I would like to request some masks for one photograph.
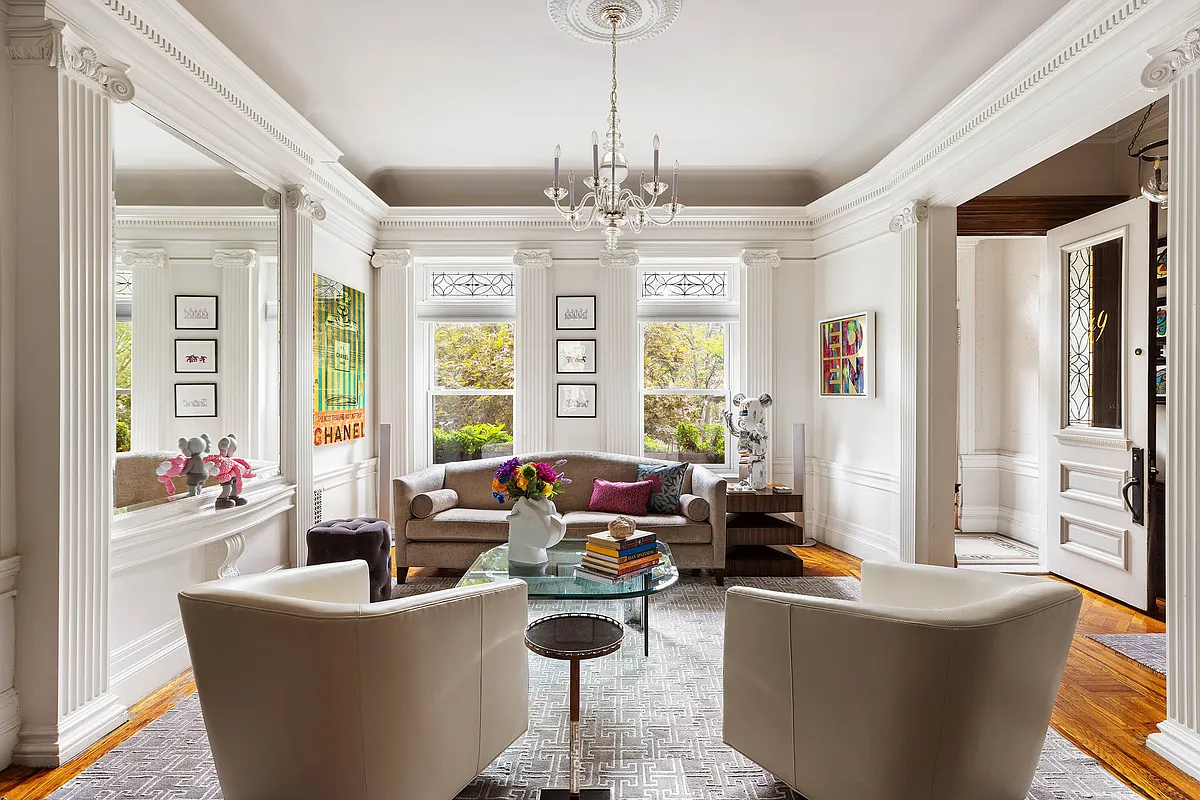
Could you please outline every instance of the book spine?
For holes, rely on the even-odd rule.
[[[616,584],[648,573],[652,571],[652,567],[647,568],[625,575],[615,577],[596,572],[588,568],[582,567],[577,567],[575,571],[575,576],[581,578],[607,584]]]
[[[607,534],[591,534],[587,537],[589,542],[593,542],[608,549],[613,549],[621,551],[633,549],[648,543],[656,541],[658,535],[652,533],[641,536],[633,537],[622,540],[616,540]]]
[[[596,562],[585,559],[581,562],[581,565],[593,570],[605,572],[605,574],[624,575],[639,571],[656,566],[660,559],[657,557],[619,568],[614,566]]]
[[[598,545],[589,541],[585,547],[586,551],[617,558],[634,556],[655,551],[657,548],[657,544],[653,542],[648,543],[638,548],[624,551],[618,551]]]

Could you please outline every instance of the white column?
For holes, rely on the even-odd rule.
[[[100,55],[59,23],[38,22],[27,17],[11,21],[9,52],[14,61],[14,113],[18,159],[16,330],[21,331],[15,372],[28,391],[16,392],[17,531],[22,561],[17,609],[17,689],[23,722],[13,760],[23,764],[56,766],[70,759],[128,718],[108,684],[108,590],[114,427],[112,176],[111,104],[132,99],[134,89],[121,67],[105,64]]]
[[[553,260],[549,250],[519,250],[514,253],[516,314],[515,339],[518,344],[515,363],[516,377],[514,412],[514,444],[517,452],[533,453],[550,451],[554,416],[553,381],[556,368],[556,355],[552,328],[554,319],[552,277]]]
[[[775,395],[774,322],[774,272],[782,262],[777,249],[747,249],[742,251],[739,268],[740,294],[739,329],[738,337],[739,367],[738,384],[729,388],[748,396]],[[774,426],[774,404],[766,409],[766,422],[768,434],[766,464],[768,481],[773,480],[772,469],[775,438],[782,435],[790,436],[791,432],[777,431]]]
[[[1151,90],[1170,86],[1168,250],[1169,280],[1167,313],[1171,328],[1167,367],[1167,438],[1170,457],[1166,512],[1167,620],[1168,659],[1166,672],[1167,718],[1148,739],[1147,746],[1195,778],[1200,776],[1200,571],[1196,568],[1200,561],[1200,405],[1196,401],[1200,378],[1200,274],[1200,49],[1200,29],[1193,29],[1147,67],[1141,80]]]
[[[392,479],[416,470],[417,455],[414,419],[424,393],[418,391],[411,349],[416,346],[416,312],[417,294],[412,255],[409,250],[375,250],[370,262],[378,272],[376,287],[376,315],[378,335],[377,404],[380,422],[391,424]]]
[[[218,437],[231,433],[247,446],[239,446],[239,456],[261,459],[262,454],[256,451],[260,419],[258,386],[259,376],[259,331],[263,315],[259,301],[258,259],[256,251],[251,249],[217,249],[212,259],[213,265],[221,271],[221,298],[217,380],[219,388],[218,411],[227,429],[213,432]]]
[[[280,210],[281,222],[281,384],[284,399],[281,411],[281,470],[284,477],[296,485],[296,503],[293,516],[292,543],[292,565],[303,566],[306,556],[306,533],[314,521],[313,492],[313,297],[314,285],[313,245],[314,221],[325,220],[326,209],[304,186],[292,185],[286,188],[281,205],[278,196],[268,196]]]
[[[900,210],[890,221],[890,230],[900,236],[901,262],[900,310],[895,329],[899,348],[897,441],[900,483],[897,524],[901,559],[906,562],[953,565],[953,490],[955,479],[955,383],[956,208],[948,207],[929,208],[923,201],[913,201]]]
[[[603,294],[598,299],[598,333],[605,345],[604,352],[598,354],[600,374],[599,398],[603,440],[606,451],[630,455],[640,455],[642,451],[641,365],[637,313],[639,256],[635,250],[601,254],[600,260],[603,276]]]
[[[124,249],[118,253],[120,264],[131,269],[133,286],[131,389],[131,451],[153,451],[174,450],[173,444],[165,438],[162,429],[163,410],[173,408],[173,400],[168,393],[170,386],[164,376],[171,371],[164,366],[174,364],[173,341],[173,306],[169,262],[166,251],[160,248]]]

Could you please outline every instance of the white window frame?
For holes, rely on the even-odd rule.
[[[738,324],[740,316],[740,295],[737,257],[686,257],[643,258],[639,266],[638,283],[638,331],[639,401],[638,424],[641,453],[645,458],[645,397],[658,395],[675,395],[724,396],[726,409],[731,402],[733,380],[738,374]],[[719,323],[725,325],[725,358],[722,390],[696,389],[646,389],[644,375],[645,345],[645,328],[648,323],[696,322]],[[714,271],[726,271],[727,297],[718,300],[695,297],[643,298],[641,294],[645,273],[654,271],[669,272]],[[723,473],[736,472],[737,456],[732,438],[726,430],[725,463],[699,465]]]

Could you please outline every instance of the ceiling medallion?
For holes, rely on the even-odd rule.
[[[636,6],[639,14],[650,8],[659,9],[671,4],[678,14],[679,0],[672,4],[664,0],[576,0],[568,0],[559,4],[587,10],[589,16],[598,5],[602,20],[607,24],[612,57],[612,75],[608,131],[603,145],[604,155],[600,155],[601,146],[597,130],[592,131],[592,175],[583,180],[589,191],[576,203],[574,170],[568,171],[567,188],[560,184],[561,147],[556,145],[553,163],[553,184],[543,191],[573,229],[580,232],[596,224],[603,228],[608,253],[616,252],[624,227],[640,234],[643,227],[650,225],[665,226],[671,224],[684,206],[678,202],[678,161],[674,165],[671,184],[659,180],[660,140],[656,134],[653,140],[653,169],[651,180],[647,181],[645,171],[641,173],[637,193],[621,186],[630,174],[619,129],[620,119],[617,106],[617,47],[622,29],[631,29],[626,6]],[[659,198],[671,189],[670,201],[659,205]],[[662,208],[663,214],[656,216],[651,214],[651,209]],[[551,13],[554,17],[556,0],[550,0]],[[673,14],[662,28],[675,19]],[[656,30],[641,37],[652,36]]]
[[[556,26],[571,36],[596,43],[609,44],[611,39],[611,25],[605,13],[611,9],[618,9],[624,15],[616,35],[618,43],[640,42],[664,32],[677,19],[683,0],[548,0],[548,11]]]

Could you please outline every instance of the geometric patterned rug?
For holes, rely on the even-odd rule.
[[[621,800],[791,800],[786,786],[721,742],[721,705],[724,592],[707,578],[683,578],[676,587],[652,598],[650,658],[642,657],[641,631],[630,631],[621,652],[582,664],[583,785],[609,785]],[[52,796],[52,800],[215,800],[222,797],[209,751],[198,700],[193,694],[102,758]],[[567,663],[530,655],[530,728],[524,735],[457,796],[456,800],[537,800],[540,787],[565,785],[567,773]],[[1138,796],[1051,729],[1046,741],[1030,800],[1136,800]],[[727,583],[857,600],[859,583],[852,578],[733,578]],[[530,619],[567,610],[593,610],[620,618],[623,610],[618,602],[585,602],[531,601]],[[455,579],[417,579],[396,590],[397,597],[453,586]]]
[[[1161,674],[1166,675],[1167,649],[1166,633],[1139,633],[1137,634],[1092,634],[1088,637]]]
[[[1020,541],[996,534],[956,533],[955,538],[955,555],[960,565],[980,564],[999,565],[1036,565],[1039,560],[1037,549]]]

